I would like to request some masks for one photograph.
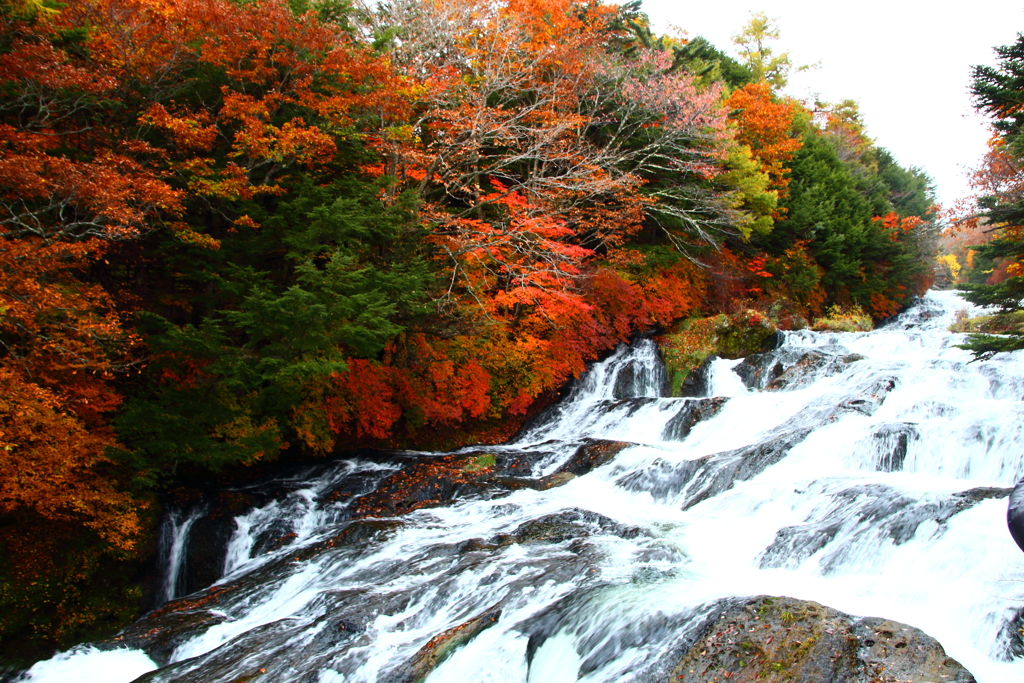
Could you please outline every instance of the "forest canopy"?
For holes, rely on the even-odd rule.
[[[0,634],[64,644],[130,613],[139,598],[133,583],[109,580],[144,557],[158,498],[175,480],[272,459],[325,455],[359,447],[447,447],[505,439],[594,359],[635,334],[664,328],[687,316],[768,306],[780,301],[807,318],[833,305],[862,308],[878,319],[893,315],[930,285],[934,231],[932,185],[922,170],[902,168],[868,137],[855,102],[802,104],[779,93],[789,63],[768,49],[777,29],[760,14],[742,34],[747,46],[735,59],[704,40],[654,35],[638,2],[616,5],[595,0],[398,0],[363,6],[328,0],[79,0],[66,4],[5,0],[0,6],[0,450],[5,477],[0,485]],[[1015,150],[1010,116],[1006,150]]]

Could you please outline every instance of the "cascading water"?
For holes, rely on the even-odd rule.
[[[187,512],[179,510],[173,510],[165,517],[160,534],[160,555],[163,560],[164,576],[161,599],[164,603],[182,595],[182,571],[184,567],[185,554],[189,533],[193,524],[203,513],[202,507],[197,507]]]
[[[567,397],[514,442],[489,451],[529,462],[529,476],[549,478],[591,438],[628,441],[614,459],[557,487],[519,487],[506,494],[467,495],[444,507],[417,510],[395,519],[353,519],[350,510],[363,494],[402,463],[346,462],[288,481],[287,492],[237,518],[222,578],[215,587],[173,604],[189,628],[163,624],[170,636],[157,664],[137,650],[80,648],[35,665],[24,680],[126,682],[150,670],[142,681],[362,682],[404,680],[398,672],[433,638],[463,624],[460,647],[423,670],[428,683],[474,681],[537,683],[666,680],[664,661],[716,600],[729,596],[770,594],[813,600],[849,613],[898,619],[932,635],[984,683],[1024,680],[1024,660],[1013,642],[1024,601],[1024,559],[1005,529],[1006,490],[1024,470],[1024,356],[1015,352],[979,364],[953,345],[961,338],[944,331],[963,302],[952,293],[934,292],[892,324],[875,332],[854,334],[790,332],[779,349],[741,362],[719,360],[711,369],[709,398],[666,398],[664,373],[653,342],[640,342],[595,365]]]

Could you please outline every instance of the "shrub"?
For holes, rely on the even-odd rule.
[[[871,317],[859,306],[845,306],[833,305],[828,310],[825,316],[815,319],[810,327],[817,331],[848,332],[866,332],[874,329]]]

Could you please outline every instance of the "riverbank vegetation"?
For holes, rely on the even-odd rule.
[[[856,307],[877,320],[894,314],[931,284],[935,232],[930,181],[919,169],[905,169],[868,137],[855,103],[801,103],[779,94],[791,64],[767,50],[776,28],[761,14],[737,38],[739,60],[706,41],[654,35],[638,3],[604,4],[596,0],[402,1],[361,6],[330,0],[83,0],[66,4],[5,0],[0,5],[0,452],[0,633],[8,653],[18,644],[64,645],[122,622],[143,604],[142,584],[160,492],[180,480],[271,460],[323,456],[358,447],[444,448],[506,439],[590,362],[638,332],[699,329],[688,317],[770,315],[783,328]]]
[[[1024,297],[1024,141],[1024,115],[1021,108],[1024,96],[1024,35],[1019,34],[1016,43],[995,48],[998,65],[974,67],[971,87],[976,109],[992,118],[993,134],[989,142],[989,151],[973,174],[972,183],[975,194],[957,208],[954,222],[943,241],[941,254],[949,281],[966,290],[965,298],[975,304],[996,307],[995,313],[974,321],[958,321],[962,331],[973,333],[964,346],[980,358],[988,358],[996,353],[1024,348],[1024,332],[1020,329]]]

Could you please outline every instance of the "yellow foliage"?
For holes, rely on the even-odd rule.
[[[937,260],[946,270],[948,276],[951,283],[955,283],[959,281],[959,278],[962,271],[962,267],[954,254],[945,254],[947,255],[938,256]],[[969,251],[969,259],[971,253]]]

